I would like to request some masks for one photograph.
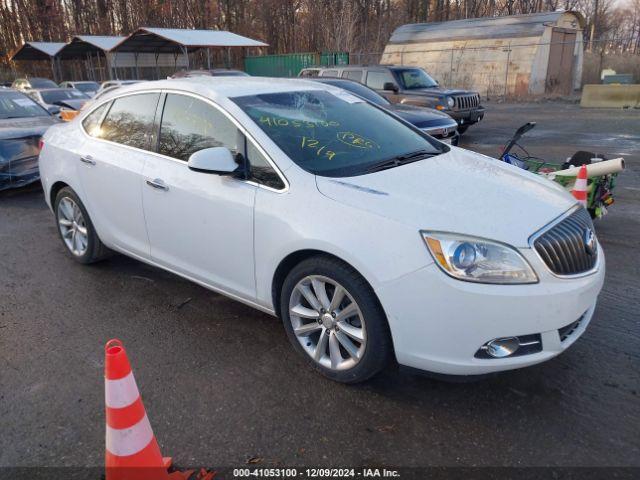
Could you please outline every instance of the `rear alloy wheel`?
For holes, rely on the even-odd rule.
[[[81,210],[72,198],[64,196],[58,204],[57,211],[58,224],[61,236],[68,249],[74,256],[81,257],[85,254],[88,246],[88,234],[85,220]]]
[[[376,374],[388,363],[392,356],[392,346],[386,318],[373,291],[365,279],[349,266],[334,258],[318,256],[302,261],[289,273],[282,286],[280,308],[284,325],[291,343],[316,369],[332,380],[347,383],[361,382]]]
[[[98,237],[87,211],[76,193],[69,187],[64,187],[57,193],[54,204],[54,210],[59,234],[69,254],[77,261],[84,264],[92,263],[101,260],[110,254],[110,250],[104,246]]]

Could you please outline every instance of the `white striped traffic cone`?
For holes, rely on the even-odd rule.
[[[167,471],[171,464],[171,458],[163,458],[154,435],[135,381],[126,352],[121,341],[114,338],[105,344],[105,390],[106,412],[106,451],[105,464],[107,480],[168,480],[170,476]]]
[[[580,168],[573,188],[571,192],[576,199],[586,208],[587,206],[587,172],[586,165],[583,164]]]

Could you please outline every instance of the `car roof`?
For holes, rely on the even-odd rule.
[[[157,89],[180,90],[196,93],[213,98],[229,98],[252,95],[287,92],[294,90],[300,91],[307,90],[323,90],[323,87],[309,80],[296,78],[288,79],[283,78],[257,77],[196,76],[184,78],[143,82],[114,90],[113,96],[118,96],[124,93]]]

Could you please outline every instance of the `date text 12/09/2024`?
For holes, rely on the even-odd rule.
[[[284,479],[295,478],[365,478],[399,478],[400,474],[397,470],[382,468],[308,468],[301,469],[294,468],[241,468],[232,470],[234,478],[245,478],[249,477],[262,478],[280,478]]]

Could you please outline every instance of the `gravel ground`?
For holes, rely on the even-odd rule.
[[[290,347],[278,320],[167,273],[119,255],[88,268],[67,259],[40,190],[37,186],[0,194],[0,466],[102,466],[104,447],[103,346],[107,338],[120,337],[126,344],[148,413],[163,452],[182,465],[211,466],[245,465],[249,458],[261,459],[255,465],[537,466],[640,466],[640,280],[640,112],[626,110],[583,110],[572,104],[541,103],[522,105],[489,105],[485,121],[469,130],[462,145],[493,156],[517,126],[531,119],[539,124],[522,142],[536,155],[563,160],[579,148],[626,155],[628,168],[620,177],[615,207],[596,227],[607,256],[607,278],[593,321],[584,336],[564,354],[545,364],[466,384],[447,383],[391,369],[365,384],[349,387],[327,381],[306,368]]]

